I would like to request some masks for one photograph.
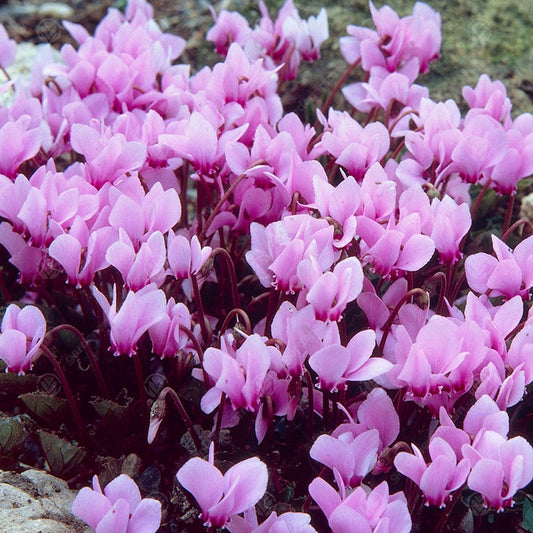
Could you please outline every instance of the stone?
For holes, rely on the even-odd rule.
[[[527,218],[530,223],[533,223],[533,193],[530,193],[522,198],[521,204],[520,215],[522,217]]]
[[[72,503],[77,491],[70,490],[66,482],[43,471],[35,470],[30,470],[20,473],[0,471],[0,531],[12,533],[92,533],[92,529],[74,516],[71,512]]]

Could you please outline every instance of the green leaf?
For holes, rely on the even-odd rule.
[[[529,532],[533,532],[533,496],[527,495],[524,501],[523,506],[523,520],[522,527]]]
[[[21,394],[19,397],[31,413],[38,416],[44,422],[54,427],[58,427],[65,419],[68,416],[69,408],[67,400],[53,395],[42,392],[31,392],[33,393]]]
[[[4,395],[5,394],[18,396],[20,394],[36,389],[38,384],[38,378],[35,374],[18,375],[12,372],[4,373],[0,371],[0,389]]]
[[[90,402],[90,403],[98,414],[105,420],[106,424],[113,426],[122,426],[126,423],[128,406],[123,406],[111,400],[99,398]]]
[[[75,470],[86,457],[86,453],[83,448],[73,445],[69,442],[55,435],[39,429],[38,433],[45,457],[49,467],[50,472],[54,475],[60,477],[66,476]]]
[[[23,424],[14,418],[5,418],[0,420],[0,455],[7,456],[16,451],[19,446],[23,443],[24,435]]]

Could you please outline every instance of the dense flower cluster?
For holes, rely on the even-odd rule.
[[[305,446],[312,460],[325,466],[324,472],[297,489],[316,502],[334,531],[399,532],[411,530],[417,493],[376,478],[394,469],[419,486],[426,504],[444,507],[466,487],[481,494],[485,506],[499,511],[512,506],[515,494],[533,479],[533,448],[522,435],[509,438],[509,408],[520,403],[533,379],[531,288],[533,284],[533,237],[524,238],[513,250],[504,243],[512,230],[512,200],[501,236],[492,235],[492,253],[467,246],[478,206],[488,188],[513,200],[519,181],[533,173],[533,115],[512,116],[504,85],[481,75],[476,87],[463,89],[469,110],[463,117],[455,101],[435,102],[415,80],[438,58],[441,44],[440,16],[426,4],[417,3],[409,16],[401,18],[389,7],[369,6],[376,30],[350,25],[339,46],[351,69],[360,66],[366,80],[344,87],[343,94],[356,111],[367,114],[366,123],[332,107],[317,111],[315,127],[293,113],[284,114],[280,92],[296,76],[300,62],[318,60],[321,45],[329,36],[326,11],[303,21],[291,0],[287,0],[274,21],[261,1],[261,19],[253,30],[239,13],[220,12],[207,36],[224,59],[193,74],[189,65],[177,63],[186,41],[160,31],[145,0],[130,0],[124,13],[111,8],[92,36],[80,24],[64,23],[78,47],[63,45],[59,60],[44,50],[36,59],[30,79],[6,83],[0,91],[15,90],[11,105],[0,108],[0,242],[26,293],[23,309],[12,303],[5,312],[0,332],[0,354],[9,372],[30,372],[45,339],[46,321],[36,305],[45,305],[49,286],[77,295],[79,306],[67,311],[99,320],[100,351],[133,358],[139,373],[142,361],[180,360],[179,375],[203,388],[199,408],[209,417],[214,441],[224,428],[252,427],[249,443],[268,445],[280,422],[308,424]],[[269,485],[269,464],[251,456],[220,472],[211,443],[209,459],[178,457],[177,481],[196,499],[203,524],[236,532],[313,531],[311,514],[293,511],[257,516],[255,508]],[[121,531],[136,533],[156,531],[162,518],[158,502],[142,498],[133,480],[121,475],[102,490],[95,475],[92,489],[82,488],[72,510],[98,532]],[[0,25],[0,66],[5,69],[13,61],[15,46]],[[152,446],[164,415],[160,402],[154,402],[149,440]],[[435,417],[422,442],[414,421],[421,425],[425,414]],[[194,430],[177,393],[175,402],[193,434]],[[481,190],[472,206],[470,193],[475,184]]]

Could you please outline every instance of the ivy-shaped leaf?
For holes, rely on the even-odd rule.
[[[69,442],[55,435],[39,429],[38,433],[45,457],[51,473],[56,476],[61,477],[66,476],[76,469],[86,456],[86,452],[83,448],[73,445]]]
[[[26,406],[30,412],[38,417],[46,423],[54,427],[58,427],[65,419],[69,412],[69,408],[67,400],[42,392],[31,392],[33,393],[21,394],[19,397]]]
[[[13,395],[18,395],[36,389],[38,384],[38,377],[33,374],[28,374],[20,376],[13,372],[5,373],[0,368],[0,389],[4,394]]]
[[[533,533],[533,495],[527,495],[524,501],[523,506],[523,520],[522,527],[526,530]]]
[[[109,426],[121,427],[126,423],[128,406],[123,406],[111,400],[99,398],[90,402],[95,410],[105,421]]]
[[[18,447],[23,443],[24,435],[23,424],[18,420],[14,418],[5,418],[0,420],[0,455],[4,456],[8,456],[17,450]]]

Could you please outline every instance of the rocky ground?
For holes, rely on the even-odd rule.
[[[474,85],[482,72],[503,80],[514,104],[515,112],[533,112],[533,49],[531,35],[533,24],[533,0],[430,0],[429,4],[441,13],[443,38],[442,57],[418,83],[429,85],[433,99],[461,98],[461,90],[464,85]],[[63,19],[79,22],[92,30],[110,6],[122,8],[126,0],[99,0],[88,2],[81,0],[67,0],[63,2],[46,2],[42,0],[9,0],[0,3],[0,21],[17,41],[38,43],[49,42],[58,48],[70,38],[59,23]],[[318,101],[347,67],[338,50],[338,38],[345,33],[346,24],[372,25],[367,2],[363,0],[314,0],[298,3],[302,16],[316,14],[323,5],[328,11],[331,39],[325,44],[322,59],[303,72],[298,86],[298,98],[310,98]],[[156,18],[164,30],[178,34],[187,39],[188,45],[182,60],[197,66],[214,63],[218,58],[211,50],[211,44],[204,41],[205,34],[212,23],[208,2],[201,0],[152,0]],[[253,0],[225,0],[211,4],[218,13],[222,9],[237,10],[253,21],[258,19],[257,1]],[[413,0],[391,0],[387,2],[403,16],[412,10]],[[273,15],[283,0],[267,0],[266,3]],[[385,3],[376,1],[376,7]]]

